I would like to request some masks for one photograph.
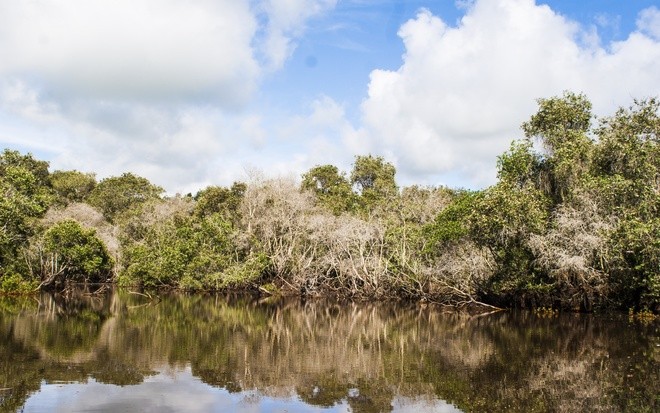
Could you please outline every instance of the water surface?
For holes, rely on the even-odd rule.
[[[205,295],[167,295],[155,300],[125,291],[96,296],[78,294],[41,296],[37,298],[0,298],[0,410],[36,412],[49,411],[136,411],[353,412],[606,411],[660,411],[660,339],[658,323],[643,323],[623,317],[523,312],[503,312],[482,316],[442,312],[440,308],[418,305],[272,301]]]

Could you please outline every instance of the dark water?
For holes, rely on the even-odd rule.
[[[480,317],[443,312],[437,308],[388,304],[332,304],[321,302],[259,302],[249,298],[170,295],[157,300],[122,292],[100,296],[51,296],[23,299],[0,298],[0,410],[34,412],[192,411],[293,412],[321,411],[342,412],[407,412],[660,411],[660,328],[658,323],[644,323],[621,316],[565,315],[505,312]]]

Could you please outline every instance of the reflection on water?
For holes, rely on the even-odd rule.
[[[40,391],[29,399],[23,408],[23,412],[115,412],[128,411],[153,412],[253,412],[257,411],[280,412],[352,412],[350,404],[344,399],[329,407],[314,406],[300,401],[295,393],[271,396],[257,389],[235,392],[205,384],[200,379],[193,376],[190,368],[160,372],[156,375],[145,378],[143,383],[133,386],[120,386],[100,383],[92,378],[84,383],[42,383]],[[425,412],[452,413],[461,411],[448,404],[434,400],[405,398],[398,397],[393,400],[394,409],[403,412]]]
[[[451,412],[460,411],[660,411],[660,326],[631,322],[624,318],[570,314],[547,318],[531,313],[502,312],[481,317],[443,312],[436,308],[415,305],[334,303],[286,301],[262,303],[250,298],[170,295],[154,301],[125,291],[101,296],[42,296],[38,299],[0,299],[0,408],[4,411],[125,411],[334,411],[338,412],[423,411]]]

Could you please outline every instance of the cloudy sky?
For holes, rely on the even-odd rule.
[[[51,169],[72,169],[97,172],[98,179],[130,171],[146,177],[171,192],[193,192],[209,184],[229,185],[257,168],[269,175],[302,173],[314,165],[332,163],[347,171],[356,154],[382,155],[397,166],[399,183],[480,187],[494,183],[496,157],[521,135],[519,125],[535,111],[535,99],[571,90],[588,94],[598,115],[606,115],[638,98],[660,95],[660,1],[654,0],[171,0],[0,0],[0,146],[24,151],[51,162]]]

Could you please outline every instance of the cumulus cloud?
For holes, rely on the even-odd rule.
[[[0,2],[0,49],[4,58],[0,61],[0,74],[29,79],[47,90],[50,94],[103,99],[153,100],[191,98],[213,98],[221,104],[232,106],[245,101],[254,88],[260,70],[251,49],[251,41],[257,29],[256,21],[247,2],[231,0],[216,1],[200,0],[192,2],[180,0],[101,0],[92,2],[84,0]]]
[[[194,193],[207,185],[230,185],[233,181],[248,179],[250,170],[261,170],[270,175],[290,175],[298,177],[314,165],[332,163],[347,171],[352,162],[352,153],[365,153],[359,150],[345,150],[354,147],[350,140],[361,134],[347,121],[344,107],[329,97],[321,96],[310,103],[305,114],[278,113],[258,115],[253,112],[239,113],[228,113],[216,107],[191,105],[170,108],[136,103],[103,103],[102,111],[98,106],[90,107],[82,103],[63,106],[44,104],[38,92],[21,83],[17,83],[0,90],[0,110],[20,120],[43,126],[41,130],[34,131],[29,138],[29,146],[39,151],[56,149],[49,157],[52,169],[75,169],[95,172],[102,178],[128,171],[147,177],[153,182],[164,187],[171,193]],[[21,144],[3,133],[4,125],[0,125],[0,140],[14,144]]]
[[[468,10],[457,26],[452,27],[425,9],[401,27],[399,34],[405,45],[403,63],[397,71],[376,70],[371,73],[367,96],[362,105],[365,139],[363,143],[370,151],[386,154],[396,163],[405,181],[442,183],[464,182],[471,186],[483,186],[494,181],[496,156],[506,150],[511,140],[520,136],[519,125],[536,110],[535,98],[559,95],[563,90],[582,91],[590,97],[598,114],[609,114],[617,105],[629,103],[632,98],[660,94],[660,44],[657,34],[658,9],[652,8],[640,12],[637,28],[627,39],[603,47],[593,39],[594,33],[558,14],[545,5],[537,5],[533,0],[480,0],[462,3]]]
[[[321,95],[310,104],[306,115],[293,117],[284,121],[277,131],[280,146],[284,145],[290,148],[289,154],[293,155],[292,162],[282,164],[279,168],[282,172],[288,170],[299,176],[313,166],[327,164],[332,164],[344,170],[348,170],[353,162],[352,153],[364,153],[354,143],[361,132],[357,130],[347,119],[345,108],[339,103],[330,97]]]
[[[25,150],[47,151],[52,167],[96,171],[101,178],[127,171],[137,172],[173,192],[192,192],[208,184],[228,184],[243,176],[245,167],[254,166],[269,172],[299,174],[317,164],[331,163],[348,170],[354,154],[381,154],[396,164],[402,184],[418,183],[483,186],[494,182],[496,157],[520,134],[519,125],[536,110],[535,99],[559,94],[564,90],[583,91],[590,97],[598,114],[607,114],[634,98],[660,94],[660,12],[655,6],[639,12],[636,29],[623,40],[603,45],[597,31],[607,25],[601,20],[586,28],[531,0],[456,0],[465,14],[455,26],[423,9],[399,29],[406,50],[398,70],[373,70],[360,111],[360,124],[352,125],[342,104],[324,95],[313,102],[305,114],[288,113],[286,108],[263,107],[254,103],[260,85],[285,64],[312,19],[334,8],[337,0],[69,0],[0,1],[0,141]]]
[[[332,8],[337,0],[100,0],[92,2],[84,0],[30,0],[17,2],[0,2],[0,118],[0,141],[29,150],[47,151],[53,168],[72,168],[97,172],[100,178],[129,171],[141,174],[171,191],[188,192],[210,183],[230,183],[244,163],[270,146],[261,115],[248,110],[265,72],[281,67],[295,46],[295,39],[303,34],[307,20]]]
[[[138,173],[169,189],[177,191],[187,190],[207,180],[207,167],[225,153],[231,153],[235,135],[231,129],[237,129],[244,116],[224,114],[220,109],[194,107],[156,108],[149,105],[129,104],[106,104],[102,111],[96,106],[91,108],[84,105],[70,105],[65,108],[37,104],[30,98],[36,93],[28,89],[23,90],[23,96],[19,96],[20,88],[15,87],[11,109],[23,125],[35,124],[41,126],[29,136],[29,146],[38,150],[49,150],[52,154],[49,159],[54,169],[75,169],[97,172],[100,178],[128,171]]]

